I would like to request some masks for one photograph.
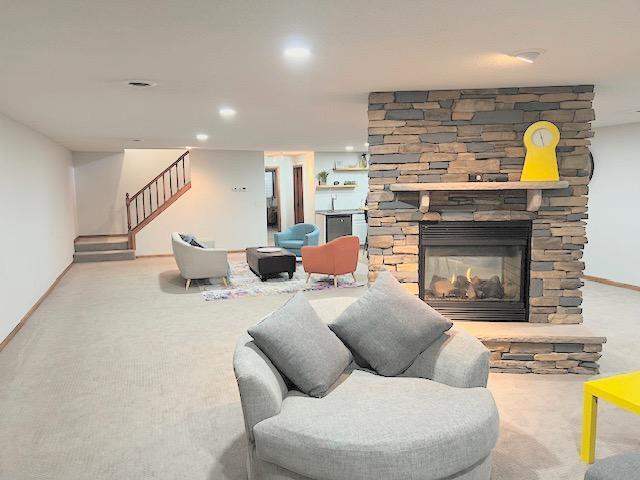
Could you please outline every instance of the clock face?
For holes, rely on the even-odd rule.
[[[544,147],[548,146],[552,143],[553,137],[553,133],[547,128],[543,127],[534,131],[531,138],[534,144],[539,147]]]

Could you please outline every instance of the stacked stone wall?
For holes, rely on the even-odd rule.
[[[369,177],[369,267],[372,280],[380,269],[390,270],[411,293],[418,294],[418,222],[426,220],[453,221],[487,221],[532,220],[533,228],[530,257],[529,321],[537,323],[582,323],[582,302],[583,248],[587,241],[585,232],[590,161],[589,146],[592,132],[594,88],[590,85],[418,91],[376,92],[369,94],[369,151],[371,155]],[[498,191],[494,192],[452,191],[433,192],[428,213],[421,213],[418,207],[418,192],[392,192],[390,186],[397,183],[415,183],[489,181],[519,181],[524,162],[523,133],[529,125],[540,120],[550,121],[558,127],[561,137],[557,150],[560,178],[570,184],[567,188],[544,190],[541,207],[537,212],[527,212],[525,191]],[[575,360],[567,358],[556,362],[568,362],[566,369],[582,367],[580,363],[569,368]]]

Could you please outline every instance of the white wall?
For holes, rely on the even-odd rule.
[[[171,253],[170,233],[174,231],[191,232],[204,239],[213,239],[220,248],[235,249],[266,244],[266,202],[264,192],[264,165],[263,152],[202,150],[193,149],[190,156],[192,188],[136,235],[137,246],[136,255],[150,255]],[[129,150],[119,154],[103,154],[75,153],[79,224],[80,235],[126,233],[126,220],[124,198],[126,192],[134,193],[180,156],[182,150]],[[232,186],[246,186],[248,191],[233,193]]]
[[[333,172],[334,164],[344,167],[357,165],[359,161],[361,153],[333,152],[317,152],[315,155],[315,174],[325,170],[330,173],[326,183],[331,184],[335,181],[355,180],[357,184],[356,188],[352,190],[320,190],[316,192],[316,210],[329,210],[331,207],[331,196],[335,195],[334,205],[337,210],[362,208],[368,192],[368,174],[366,171],[356,172]]]
[[[640,286],[640,216],[638,208],[639,201],[638,196],[640,180],[640,123],[636,123],[596,129],[591,149],[594,157],[595,169],[589,189],[589,216],[587,230],[588,243],[585,249],[586,274]]]
[[[46,137],[0,114],[0,217],[3,223],[3,233],[0,237],[0,329],[0,341],[4,339],[72,261],[74,240],[76,235],[76,221],[72,162],[70,152]]]
[[[165,168],[176,160],[185,151],[174,149],[132,149],[121,152],[108,153],[94,152],[74,152],[73,157],[78,205],[78,228],[81,235],[123,234],[127,232],[125,200],[125,193],[134,194]]]

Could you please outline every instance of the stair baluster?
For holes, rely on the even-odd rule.
[[[129,247],[135,250],[135,236],[140,230],[191,188],[191,181],[187,179],[187,172],[186,161],[189,156],[189,151],[186,151],[174,162],[159,174],[135,194],[130,196],[127,192],[125,196],[125,200],[127,215],[127,222]],[[161,181],[163,187],[162,204],[159,200],[159,181]],[[152,200],[152,187],[155,183],[156,202],[155,207]],[[139,205],[138,200],[142,196],[142,221],[140,218]],[[167,174],[168,174],[169,196],[166,195]],[[135,209],[135,223],[132,222],[132,208]],[[175,193],[174,188],[173,170],[175,167]],[[147,210],[146,199],[147,194],[148,198],[149,207]],[[180,167],[182,171],[182,181],[180,181]]]

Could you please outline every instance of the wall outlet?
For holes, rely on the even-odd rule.
[[[245,192],[248,190],[246,186],[233,186],[232,189],[232,191],[237,192]]]

